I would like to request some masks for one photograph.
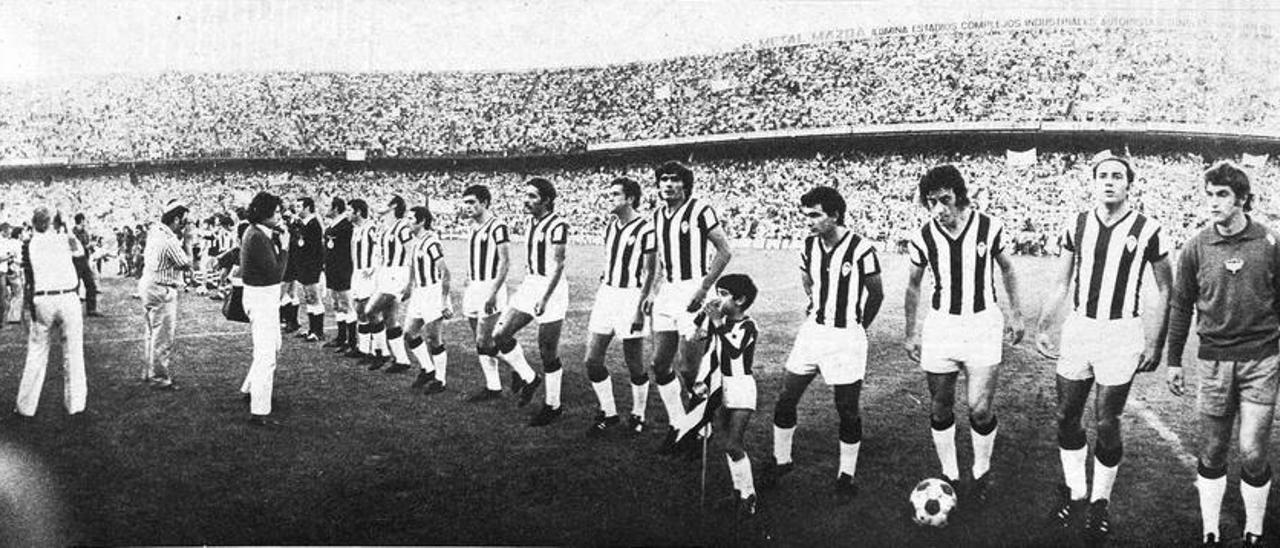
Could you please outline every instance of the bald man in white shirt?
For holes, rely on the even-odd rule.
[[[50,226],[51,214],[47,208],[39,206],[33,213],[32,222],[34,233],[22,248],[22,267],[26,282],[24,294],[24,319],[29,326],[27,356],[17,397],[15,414],[29,419],[35,415],[47,368],[51,327],[60,323],[64,341],[64,403],[68,414],[75,415],[85,411],[87,396],[87,384],[83,354],[83,316],[78,296],[79,280],[72,258],[84,255],[84,249],[74,236],[53,231]]]

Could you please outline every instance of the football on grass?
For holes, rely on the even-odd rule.
[[[953,487],[946,481],[936,478],[928,478],[918,482],[908,498],[913,508],[913,519],[916,524],[921,526],[940,527],[946,526],[949,515],[956,505],[956,496]]]

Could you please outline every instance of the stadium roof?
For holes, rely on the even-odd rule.
[[[431,0],[122,0],[107,2],[88,0],[0,1],[0,80],[101,73],[272,71],[366,71],[497,70],[598,65],[728,50],[775,36],[884,25],[1043,16],[1061,17],[1097,13],[1177,15],[1269,22],[1275,28],[1280,7],[1270,3],[1209,0],[1170,2],[1127,0],[1023,1],[857,0]]]

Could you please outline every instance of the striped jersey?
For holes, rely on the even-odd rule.
[[[709,359],[712,370],[718,369],[724,376],[736,376],[751,375],[758,332],[756,325],[749,316],[737,321],[731,321],[726,318],[723,325],[713,325],[708,318],[710,341],[704,359]]]
[[[212,242],[209,248],[210,255],[218,255],[229,250],[235,246],[235,234],[228,229],[224,228],[218,228],[213,231],[212,236]]]
[[[604,240],[605,248],[608,254],[608,262],[602,280],[606,285],[617,288],[642,288],[642,262],[644,256],[653,253],[656,248],[655,235],[652,224],[640,215],[625,224],[621,224],[616,217],[607,223]]]
[[[877,254],[870,242],[848,230],[845,235],[829,250],[821,237],[814,235],[806,238],[801,254],[801,270],[813,283],[811,297],[811,316],[817,324],[840,328],[846,328],[854,325],[863,326],[863,314],[867,296],[866,278],[880,274],[880,266]]]
[[[143,277],[161,285],[177,286],[185,283],[183,271],[190,266],[191,262],[190,256],[186,253],[178,236],[167,226],[161,223],[155,223],[150,229],[144,251],[144,272]]]
[[[469,278],[473,281],[485,281],[497,278],[498,270],[499,256],[498,252],[499,246],[509,242],[509,231],[507,223],[495,217],[482,224],[472,226],[469,238]]]
[[[668,282],[682,281],[701,278],[706,275],[710,263],[709,250],[709,233],[719,226],[718,217],[712,207],[697,199],[691,198],[673,211],[664,203],[654,211],[654,227],[658,238],[657,249]]]
[[[413,229],[412,222],[406,218],[398,218],[381,233],[381,250],[383,261],[382,266],[390,268],[401,268],[409,266],[409,244],[413,239]]]
[[[563,217],[553,212],[540,219],[531,219],[527,236],[526,246],[527,258],[527,273],[542,276],[550,276],[549,264],[554,258],[552,245],[566,245],[569,228],[568,224]]]
[[[378,228],[375,223],[367,221],[363,224],[355,228],[353,234],[351,245],[352,265],[355,270],[366,270],[374,268],[380,261],[379,248],[379,235]]]
[[[919,267],[928,266],[933,276],[933,291],[930,305],[934,310],[954,315],[974,314],[995,306],[996,300],[994,284],[994,256],[1002,253],[1002,226],[999,221],[979,211],[972,211],[967,222],[959,234],[953,237],[935,220],[929,221],[913,235],[909,248],[911,263]]]
[[[430,231],[425,231],[422,235],[411,242],[410,246],[412,250],[410,263],[412,278],[415,287],[428,287],[442,282],[439,268],[443,261],[443,255],[442,246],[436,234]]]
[[[1144,215],[1132,210],[1110,226],[1103,223],[1096,211],[1080,212],[1072,223],[1066,224],[1060,236],[1062,248],[1073,253],[1074,309],[1092,319],[1120,319],[1140,316],[1139,297],[1143,275],[1147,264],[1159,261],[1167,256],[1167,250],[1160,234],[1160,225]]]

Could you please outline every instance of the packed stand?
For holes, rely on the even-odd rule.
[[[424,156],[582,151],[588,143],[786,129],[916,122],[1014,121],[1148,121],[1218,124],[1249,128],[1276,128],[1280,85],[1273,40],[1205,31],[1106,27],[934,33],[877,37],[596,67],[511,72],[174,74],[151,76],[110,76],[0,84],[0,159],[66,157],[81,161],[207,157],[260,157],[340,154],[347,149],[365,149],[375,156]]]

